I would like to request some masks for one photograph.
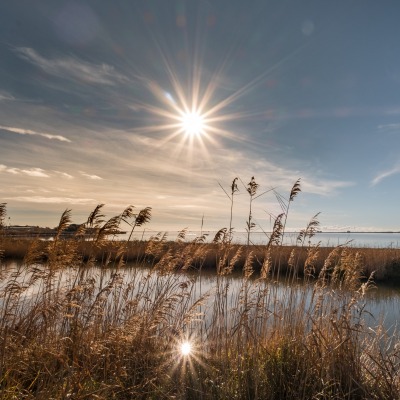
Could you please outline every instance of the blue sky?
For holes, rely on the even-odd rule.
[[[398,209],[400,166],[400,33],[398,1],[352,0],[327,1],[291,0],[260,1],[224,0],[206,1],[140,0],[52,1],[3,0],[0,7],[0,202],[6,202],[11,223],[55,226],[63,210],[72,208],[74,222],[81,223],[98,203],[106,203],[105,211],[110,217],[130,205],[154,208],[150,230],[199,229],[204,215],[204,229],[217,229],[229,225],[229,200],[218,184],[228,189],[234,177],[240,177],[239,192],[235,198],[233,227],[238,231],[244,230],[249,198],[244,187],[254,175],[261,192],[274,188],[286,197],[296,179],[301,178],[303,191],[291,207],[287,225],[292,229],[300,229],[319,211],[322,230],[400,230],[400,215]],[[281,212],[274,194],[270,192],[254,201],[254,217],[260,229],[269,230],[271,216]],[[183,130],[181,121],[185,113],[201,113],[205,125],[192,137]]]

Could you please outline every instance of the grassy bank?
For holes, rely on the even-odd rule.
[[[241,271],[246,262],[246,254],[251,250],[253,257],[252,265],[256,273],[260,273],[261,267],[269,256],[271,274],[278,271],[281,276],[294,273],[300,277],[304,275],[304,265],[311,252],[313,260],[313,275],[318,276],[330,254],[336,264],[345,262],[344,257],[357,257],[360,263],[363,276],[367,277],[374,273],[374,277],[377,282],[383,282],[400,283],[400,249],[392,248],[384,248],[326,247],[290,246],[248,246],[218,243],[199,243],[195,240],[191,242],[163,241],[145,241],[117,242],[108,240],[103,242],[102,246],[94,247],[92,243],[81,240],[77,248],[79,254],[86,259],[92,256],[97,260],[103,260],[123,249],[125,262],[141,262],[145,259],[152,263],[158,263],[165,253],[175,260],[175,269],[179,269],[184,264],[190,262],[186,267],[196,270],[200,268],[217,272],[221,257],[231,260],[235,259],[234,270]],[[3,258],[11,260],[23,260],[33,242],[45,260],[48,242],[29,239],[18,239],[4,238],[2,242],[3,252]],[[182,263],[182,254],[191,255]]]
[[[90,264],[62,242],[52,246],[41,268],[35,262],[36,250],[33,245],[26,257],[24,266],[2,271],[0,334],[0,397],[6,399],[65,399],[69,398],[118,399],[340,399],[394,399],[400,396],[400,352],[397,335],[388,335],[381,325],[372,330],[365,325],[366,312],[364,296],[371,282],[360,283],[361,271],[356,268],[325,270],[312,282],[304,275],[301,287],[291,282],[279,287],[267,275],[262,279],[250,279],[252,271],[249,265],[244,269],[238,292],[233,298],[229,295],[230,279],[220,271],[212,292],[198,293],[194,287],[201,285],[202,276],[175,274],[176,266],[170,264],[162,257],[142,273],[125,271],[121,258],[110,258],[109,268],[91,269]],[[179,350],[184,341],[189,341],[193,351],[185,355]]]
[[[1,267],[0,306],[0,398],[7,399],[332,399],[396,399],[400,397],[400,353],[398,333],[387,333],[381,324],[373,328],[366,325],[367,308],[365,294],[373,283],[365,274],[366,257],[356,249],[341,248],[325,249],[303,246],[293,249],[280,246],[276,240],[260,248],[233,245],[222,235],[212,244],[206,244],[200,239],[186,244],[183,233],[172,243],[157,237],[141,245],[111,241],[116,224],[89,218],[97,232],[88,240],[79,233],[72,239],[64,240],[61,233],[69,223],[69,212],[62,215],[57,236],[52,242],[31,241],[22,263],[11,268]],[[216,272],[215,285],[211,291],[201,292],[203,275],[176,273],[188,270],[200,270],[211,262]],[[234,269],[242,270],[237,290],[232,296],[230,275]],[[127,270],[123,266],[131,256],[147,268]],[[285,283],[277,285],[276,280],[285,268]],[[3,237],[1,247],[8,245]]]

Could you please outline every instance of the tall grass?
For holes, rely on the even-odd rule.
[[[279,243],[285,222],[282,215],[267,243],[264,260],[259,260],[253,250],[233,245],[223,238],[229,230],[222,230],[214,239],[212,256],[218,266],[215,284],[209,289],[203,269],[211,248],[203,236],[187,243],[184,229],[172,244],[164,234],[157,235],[147,242],[139,261],[141,268],[130,269],[125,266],[127,243],[110,240],[123,222],[133,227],[150,221],[149,211],[139,219],[140,212],[105,220],[101,206],[97,207],[72,239],[65,239],[61,233],[70,223],[70,210],[62,214],[55,240],[43,246],[39,241],[33,241],[22,263],[1,270],[3,277],[0,286],[0,398],[7,399],[341,399],[396,399],[400,397],[400,351],[398,334],[387,334],[382,324],[373,329],[366,325],[366,292],[373,284],[372,278],[364,280],[363,259],[360,253],[345,247],[331,249],[319,271],[315,267],[320,248],[307,246],[307,239],[316,225],[314,218],[302,235],[303,246],[287,254]],[[278,282],[278,272],[284,258],[288,267],[284,284]],[[188,355],[180,354],[179,347],[182,341],[190,341],[194,350]],[[231,279],[239,259],[244,257],[241,278]],[[257,264],[261,273],[253,273]],[[83,241],[86,253],[81,252]]]
[[[233,213],[234,197],[237,193],[239,190],[237,185],[238,177],[235,177],[232,182],[231,186],[231,190],[230,194],[225,190],[223,186],[219,183],[219,185],[225,193],[227,196],[230,202],[230,210],[229,227],[229,231],[228,229],[229,235],[229,242],[232,242],[232,238],[233,226],[232,228]]]

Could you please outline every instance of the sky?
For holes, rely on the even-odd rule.
[[[131,204],[136,210],[152,206],[152,219],[147,228],[155,231],[198,230],[213,230],[230,226],[230,185],[237,176],[238,190],[234,197],[232,225],[236,231],[244,231],[249,210],[249,196],[245,187],[254,175],[261,196],[253,201],[252,211],[257,230],[269,231],[274,216],[282,212],[276,194],[287,198],[293,184],[300,177],[302,190],[290,206],[287,227],[292,230],[302,229],[317,212],[323,231],[342,230],[363,231],[400,230],[400,44],[400,3],[396,0],[129,0],[36,0],[1,0],[0,7],[0,201],[7,203],[8,224],[56,226],[63,211],[71,208],[73,222],[82,224],[97,204],[104,204],[105,215],[112,217]]]

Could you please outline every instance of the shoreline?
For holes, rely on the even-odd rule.
[[[266,258],[270,257],[270,273],[285,276],[289,274],[301,277],[308,273],[313,277],[317,277],[326,263],[327,259],[335,252],[341,253],[345,250],[350,255],[358,257],[358,262],[362,263],[363,278],[367,279],[373,273],[375,282],[386,282],[400,284],[400,249],[394,248],[376,248],[343,246],[315,247],[287,245],[271,246],[269,248],[265,245],[250,245],[214,243],[201,243],[170,241],[119,241],[106,240],[98,247],[93,241],[80,241],[78,245],[78,252],[84,261],[90,257],[98,261],[104,260],[108,255],[114,256],[118,253],[123,255],[125,262],[144,262],[154,266],[161,261],[166,252],[170,253],[171,257],[175,258],[176,270],[183,269],[197,270],[201,269],[217,272],[218,266],[223,258],[231,261],[235,258],[233,268],[236,272],[243,269],[248,255],[252,254],[252,267],[255,273],[259,273]],[[1,260],[23,260],[34,242],[36,247],[36,252],[41,255],[43,261],[46,261],[46,250],[52,242],[44,240],[18,239],[3,237],[1,248],[3,250]],[[313,252],[313,261],[311,273],[304,270],[304,266],[309,262],[310,252]],[[69,243],[74,243],[73,239],[63,237],[62,241],[67,247]],[[339,253],[333,262],[337,264],[344,263]],[[289,260],[295,256],[296,262]]]

